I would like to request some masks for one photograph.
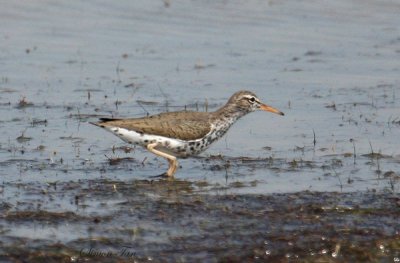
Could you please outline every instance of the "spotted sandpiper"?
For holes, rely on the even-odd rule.
[[[178,164],[177,157],[183,158],[201,153],[205,150],[214,142],[223,136],[228,130],[232,124],[236,122],[239,118],[251,112],[258,110],[267,111],[281,115],[285,115],[281,111],[260,102],[256,95],[249,91],[240,91],[233,94],[226,104],[215,112],[194,112],[190,111],[168,112],[141,118],[116,119],[106,118],[101,118],[99,122],[93,124],[109,131],[123,140],[128,143],[145,147],[151,152],[168,160],[169,164],[169,168],[165,174],[166,176],[173,177],[177,169]]]

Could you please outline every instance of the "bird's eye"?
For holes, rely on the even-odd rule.
[[[255,101],[255,99],[256,98],[252,97],[248,100],[252,103],[256,102]]]

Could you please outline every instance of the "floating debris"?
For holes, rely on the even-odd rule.
[[[17,142],[22,143],[28,142],[29,141],[33,139],[30,137],[24,136],[24,133],[22,133],[22,135],[16,138]]]
[[[20,109],[34,106],[34,104],[30,102],[27,101],[25,97],[23,97],[18,103],[16,107],[16,108]]]

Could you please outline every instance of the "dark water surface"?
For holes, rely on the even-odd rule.
[[[0,12],[0,181],[0,258],[17,262],[24,257],[32,260],[95,261],[217,261],[268,260],[330,261],[379,260],[389,263],[400,259],[399,228],[400,152],[400,5],[397,1],[217,1],[166,1],[2,1]],[[243,89],[252,90],[265,102],[285,112],[285,117],[258,112],[243,118],[217,143],[199,157],[182,160],[174,182],[149,178],[166,170],[166,162],[139,148],[131,149],[116,137],[87,123],[101,117],[138,117],[165,111],[184,110],[212,111],[223,105],[233,92]]]

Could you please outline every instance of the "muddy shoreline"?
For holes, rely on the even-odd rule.
[[[5,202],[1,204],[2,215],[0,221],[2,236],[0,241],[2,258],[17,261],[25,257],[32,262],[42,260],[68,262],[130,262],[134,260],[141,262],[151,260],[156,262],[199,261],[218,262],[225,261],[234,262],[271,260],[280,262],[295,261],[307,262],[324,261],[376,261],[389,262],[400,256],[400,231],[398,221],[400,214],[400,198],[397,194],[372,192],[354,193],[301,192],[288,194],[258,195],[209,195],[197,190],[193,183],[185,181],[152,181],[148,180],[127,182],[102,180],[65,183],[44,187],[40,185],[21,188],[29,193],[42,190],[42,201],[27,205],[23,210]],[[71,210],[59,211],[37,207],[43,200],[61,197],[73,203]],[[8,236],[8,226],[12,228],[22,226],[42,233],[42,238]],[[50,230],[64,232],[61,236],[53,238]],[[78,238],[74,232],[75,227],[80,229]]]

